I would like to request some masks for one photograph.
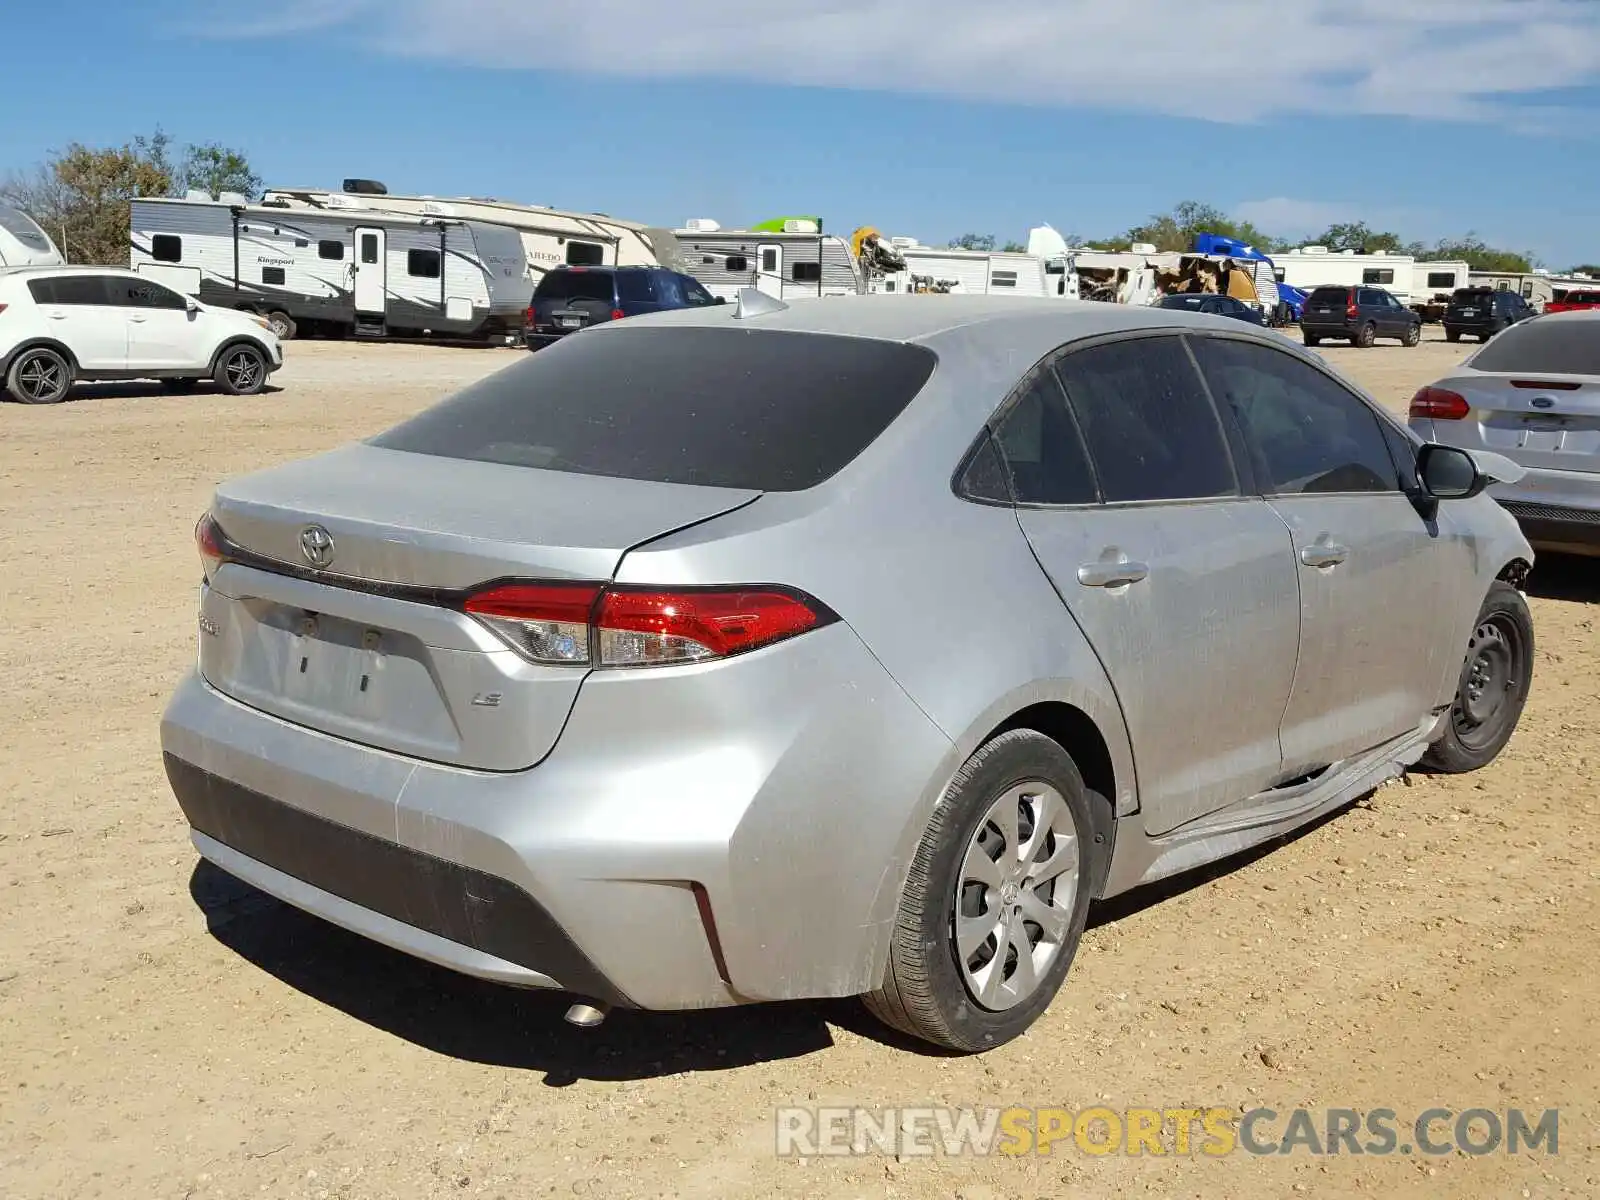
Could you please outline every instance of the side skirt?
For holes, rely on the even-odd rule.
[[[1284,835],[1350,803],[1389,780],[1397,778],[1426,751],[1446,713],[1427,718],[1416,729],[1368,753],[1330,766],[1313,778],[1293,786],[1260,793],[1158,837],[1147,837],[1128,817],[1120,820],[1111,865],[1101,896],[1105,898],[1224,859]]]

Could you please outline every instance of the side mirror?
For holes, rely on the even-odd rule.
[[[1437,500],[1469,499],[1481,493],[1491,480],[1479,468],[1475,459],[1468,451],[1455,447],[1430,443],[1420,449],[1417,463],[1418,475],[1428,495]]]
[[[185,297],[185,308],[188,313],[193,314],[198,313],[200,309],[198,301],[193,297]]]

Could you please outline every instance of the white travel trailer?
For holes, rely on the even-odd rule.
[[[1332,251],[1323,246],[1308,246],[1273,255],[1277,270],[1277,281],[1307,290],[1322,286],[1373,286],[1385,289],[1404,305],[1409,306],[1413,295],[1415,259],[1410,255],[1360,254],[1353,251]]]
[[[1466,261],[1419,261],[1414,264],[1411,289],[1411,307],[1429,321],[1440,321],[1454,291],[1470,285],[1471,267]]]
[[[709,218],[692,220],[674,233],[683,255],[683,270],[701,282],[712,294],[733,300],[741,289],[753,287],[779,299],[865,294],[872,280],[850,241],[821,231],[820,221],[795,218],[770,223],[770,227],[747,230],[726,230]]]
[[[12,207],[0,206],[0,267],[63,265],[65,261],[62,254],[41,227],[22,211]]]
[[[215,200],[193,192],[188,199],[135,200],[132,205],[131,262],[136,271],[173,276],[168,280],[206,303],[261,313],[269,318],[281,338],[312,332],[370,337],[423,335],[490,339],[520,333],[529,296],[521,238],[516,230],[487,222],[411,216],[368,210],[327,212],[243,203],[242,196]],[[188,286],[175,277],[182,271],[191,273]]]
[[[871,290],[885,292],[984,295],[988,294],[1039,297],[1058,294],[1053,288],[1047,288],[1046,265],[1043,259],[1025,253],[970,250],[928,247],[908,238],[893,238],[891,244],[904,260],[905,268],[873,280]]]
[[[557,266],[660,265],[682,270],[679,251],[671,231],[597,214],[575,213],[491,198],[391,194],[383,183],[370,180],[346,179],[343,191],[297,188],[270,188],[263,197],[263,204],[330,211],[375,210],[422,217],[489,222],[517,229],[522,241],[529,296],[547,270]]]

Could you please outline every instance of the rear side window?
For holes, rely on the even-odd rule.
[[[166,234],[157,234],[151,238],[151,257],[157,261],[176,263],[182,260],[182,241],[179,236]]]
[[[335,261],[340,261],[344,258],[345,248],[343,241],[333,240],[320,240],[318,244],[319,259]]]
[[[619,271],[616,276],[617,292],[619,298],[625,301],[648,302],[660,302],[664,300],[656,276],[650,271]]]
[[[105,281],[113,304],[119,306],[173,310],[186,308],[186,301],[180,294],[162,285],[147,280],[124,277],[110,277]]]
[[[1183,344],[1175,337],[1154,337],[1116,342],[1065,355],[1056,367],[1091,456],[1106,503],[1215,497],[1238,494],[1238,484],[1221,425]]]
[[[35,303],[88,306],[103,306],[115,304],[111,294],[110,280],[103,276],[73,274],[30,280],[28,286]]]
[[[792,264],[791,271],[791,279],[796,282],[819,282],[822,277],[821,263],[802,261]]]
[[[1344,305],[1349,299],[1349,289],[1341,287],[1320,287],[1313,290],[1308,299],[1310,303]]]
[[[1370,284],[1388,285],[1394,283],[1394,270],[1385,268],[1366,268],[1363,272],[1363,282]]]
[[[1600,325],[1590,318],[1568,319],[1545,316],[1518,323],[1499,334],[1468,361],[1470,366],[1481,371],[1537,374],[1546,373],[1600,375]]]
[[[1397,491],[1400,482],[1378,417],[1363,402],[1317,370],[1291,356],[1268,347],[1215,338],[1194,339],[1192,345],[1207,382],[1219,402],[1230,405],[1260,458],[1272,491],[1277,494]]]
[[[1098,497],[1093,471],[1066,404],[1065,396],[1053,370],[1045,366],[1033,372],[1023,383],[1015,402],[994,430],[993,439],[999,449],[1015,502],[1022,504],[1061,505],[1094,503]]]
[[[440,278],[442,265],[440,251],[431,249],[418,249],[414,248],[407,251],[407,272],[411,277],[432,278]]]
[[[575,241],[567,244],[566,261],[568,265],[583,266],[601,266],[605,260],[604,246]]]
[[[476,461],[637,480],[770,491],[795,491],[818,485],[844,467],[877,438],[917,395],[933,372],[937,358],[924,347],[862,338],[745,329],[617,327],[597,335],[568,338],[478,383],[372,440],[378,447]]]
[[[593,273],[556,270],[547,273],[541,280],[534,294],[535,299],[565,300],[580,299],[602,301],[609,304],[613,299],[613,276],[608,272]]]
[[[1427,276],[1426,286],[1431,289],[1449,289],[1453,287],[1456,277],[1454,272],[1429,272]]]

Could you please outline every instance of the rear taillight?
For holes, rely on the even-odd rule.
[[[1354,292],[1347,294],[1347,303],[1346,316],[1353,319],[1359,316],[1359,312]]]
[[[504,639],[513,649],[532,661],[555,665],[587,665],[590,661],[589,621],[601,588],[592,584],[512,584],[493,587],[468,598],[464,609]]]
[[[219,526],[208,512],[198,522],[195,531],[197,546],[202,562],[203,576],[209,584],[216,572],[227,559],[225,547],[226,541]]]
[[[626,314],[619,308],[612,310],[611,317],[612,320],[619,320],[624,319]]]
[[[1415,394],[1410,405],[1409,414],[1410,418],[1429,418],[1439,420],[1457,420],[1465,418],[1471,409],[1467,401],[1460,393],[1436,387],[1424,387]]]
[[[594,665],[604,667],[641,667],[710,661],[761,648],[832,622],[836,618],[824,606],[800,593],[777,587],[746,587],[678,590],[589,584],[500,584],[470,597],[463,607],[528,660],[550,665]]]
[[[1581,387],[1581,383],[1570,381],[1513,380],[1510,385],[1519,389],[1529,389],[1563,391],[1575,391]]]
[[[534,307],[530,306],[524,311],[525,327],[532,328],[536,325],[536,311]]]

